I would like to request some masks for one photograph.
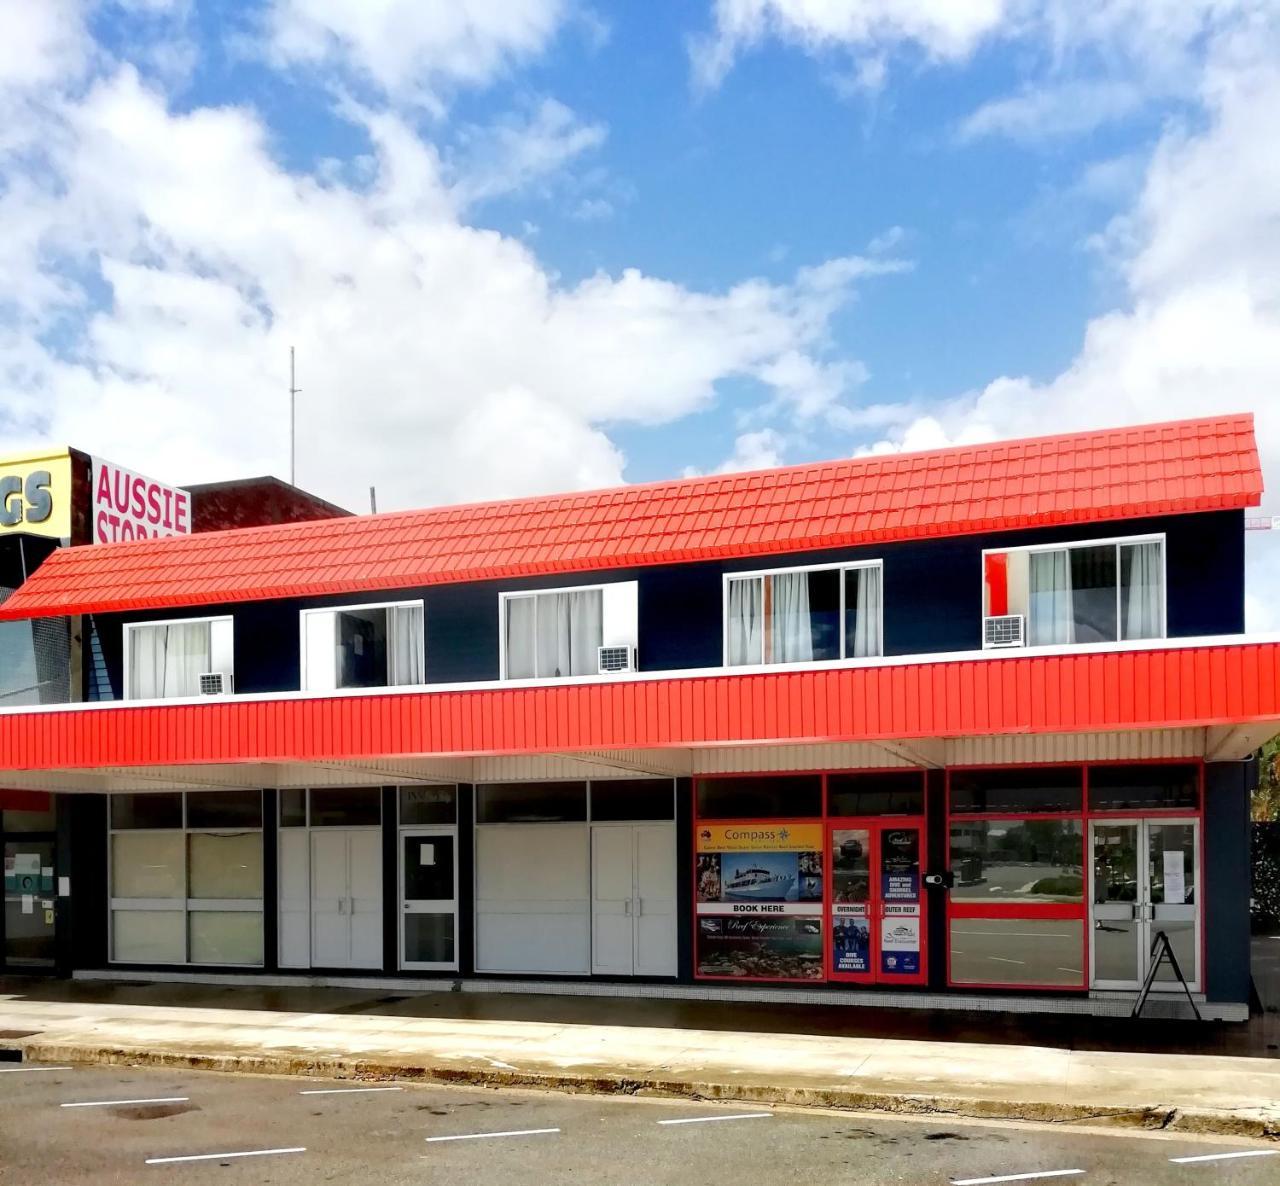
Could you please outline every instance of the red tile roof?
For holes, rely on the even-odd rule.
[[[251,600],[410,588],[434,584],[772,554],[1058,524],[1257,506],[1263,485],[1251,414],[1242,414],[905,454],[897,454],[577,493],[201,534],[186,537],[70,548],[56,552],[0,609],[0,619],[205,605]]]

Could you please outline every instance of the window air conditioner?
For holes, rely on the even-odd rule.
[[[226,672],[207,672],[199,674],[199,695],[204,696],[218,696],[233,693],[233,674]]]
[[[1025,616],[1020,614],[989,616],[984,618],[984,649],[1018,647],[1025,647]]]
[[[609,674],[625,672],[633,672],[638,670],[636,658],[636,648],[628,645],[619,646],[602,646],[598,648],[598,674]]]

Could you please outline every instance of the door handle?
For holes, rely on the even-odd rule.
[[[643,898],[637,898],[633,900],[634,908],[633,912],[637,917],[642,916],[644,912],[643,907]]]
[[[624,901],[624,916],[632,916],[632,902],[629,898]]]

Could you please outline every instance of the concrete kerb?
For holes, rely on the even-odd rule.
[[[34,1041],[17,1045],[25,1061],[104,1065],[126,1065],[366,1081],[401,1081],[497,1088],[522,1088],[580,1094],[651,1096],[895,1114],[951,1116],[959,1118],[1107,1126],[1280,1141],[1280,1123],[1222,1111],[1189,1110],[1163,1104],[1134,1107],[1101,1107],[1052,1101],[983,1099],[941,1094],[878,1092],[836,1087],[812,1087],[598,1074],[505,1070],[494,1068],[419,1065],[349,1058],[327,1058],[308,1055],[257,1055],[181,1052],[150,1047],[96,1046]]]

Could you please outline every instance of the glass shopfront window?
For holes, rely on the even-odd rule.
[[[822,776],[816,775],[743,776],[700,779],[697,784],[697,813],[700,819],[781,819],[820,818],[822,814]]]
[[[1022,767],[978,770],[957,770],[950,773],[950,809],[952,814],[969,814],[1080,813],[1083,800],[1083,771],[1081,767]]]
[[[1030,918],[1007,919],[986,917],[953,918],[950,923],[950,981],[957,985],[1010,985],[1044,987],[1079,988],[1083,982],[1084,919]]]
[[[1198,811],[1200,804],[1200,768],[1193,764],[1097,765],[1089,769],[1089,806],[1092,811],[1124,811],[1169,810]]]
[[[1080,820],[999,819],[953,821],[950,827],[951,868],[955,877],[952,901],[968,900],[1002,904],[1043,902],[1076,903],[1083,902],[1083,826]]]
[[[261,791],[113,794],[110,805],[111,960],[118,963],[172,964],[261,965],[263,961],[263,855]]]

